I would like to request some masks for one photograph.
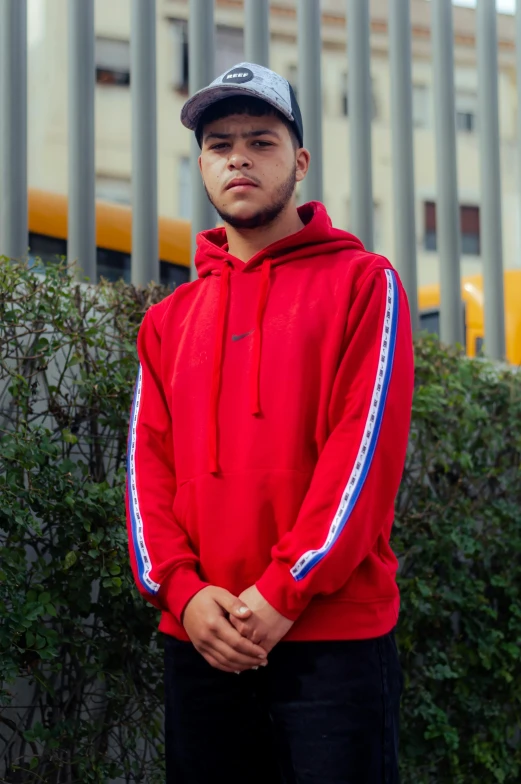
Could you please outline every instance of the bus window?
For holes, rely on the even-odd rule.
[[[97,248],[97,270],[98,280],[102,277],[112,282],[122,279],[128,284],[131,279],[131,255],[115,251],[101,248]],[[164,261],[160,261],[160,283],[173,289],[177,286],[189,281],[190,273],[189,268]]]
[[[38,258],[44,265],[48,263],[56,263],[60,261],[60,257],[66,257],[67,253],[67,241],[65,240],[31,232],[29,235],[29,246],[28,263],[30,268],[35,268],[40,266],[37,261]]]
[[[126,283],[130,283],[131,271],[131,258],[129,254],[103,248],[97,248],[97,277],[98,283],[101,277],[109,281],[114,282],[123,279]]]
[[[50,263],[56,263],[67,256],[67,240],[51,237],[35,233],[29,233],[29,267],[36,269]],[[112,283],[122,279],[125,283],[130,283],[131,275],[131,255],[123,252],[98,247],[96,251],[97,271],[97,282],[102,277]],[[160,261],[160,284],[172,288],[172,289],[190,280],[190,268],[166,261]]]
[[[431,308],[428,308],[420,312],[420,331],[426,331],[431,334],[435,334],[439,336],[440,332],[440,311],[438,307]],[[466,340],[467,333],[466,312],[465,304],[462,302],[463,330],[463,334]]]
[[[187,267],[178,265],[164,261],[160,261],[160,281],[162,285],[174,288],[187,282],[190,280],[190,269]]]
[[[440,313],[438,308],[430,308],[432,309],[425,310],[420,313],[420,327],[421,331],[426,331],[429,333],[439,335],[440,324],[439,321]]]

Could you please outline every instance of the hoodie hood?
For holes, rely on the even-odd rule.
[[[229,266],[233,270],[250,269],[261,265],[265,258],[270,258],[271,267],[308,256],[321,256],[341,250],[364,250],[363,244],[353,235],[345,231],[334,228],[324,205],[319,202],[310,202],[298,208],[299,216],[305,225],[301,230],[266,247],[245,263],[228,253],[227,235],[223,226],[197,234],[197,247],[195,257],[195,263],[199,277],[203,278],[211,274],[220,274],[224,266]]]

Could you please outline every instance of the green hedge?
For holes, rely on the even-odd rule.
[[[416,345],[416,387],[409,455],[398,501],[393,545],[401,560],[400,586],[403,598],[398,635],[406,681],[402,715],[403,780],[405,784],[517,782],[521,779],[521,573],[521,374],[459,357],[456,352],[442,351],[433,339],[424,339]]]
[[[136,368],[135,337],[144,310],[167,293],[156,287],[143,292],[126,285],[78,286],[58,268],[50,268],[45,279],[4,259],[0,264],[0,548],[0,762],[0,780],[8,782],[106,782],[121,775],[127,782],[162,783],[161,654],[156,634],[157,614],[137,596],[128,565],[123,499],[126,431]],[[402,715],[402,772],[404,784],[513,782],[521,779],[521,599],[521,376],[441,350],[433,339],[423,338],[416,345],[417,383],[409,458],[398,502],[394,546],[401,559],[402,609],[398,634],[406,681]]]

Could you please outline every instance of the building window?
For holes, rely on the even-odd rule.
[[[126,205],[130,205],[132,200],[131,186],[131,182],[130,178],[99,175],[96,178],[96,198],[105,201]]]
[[[173,20],[171,27],[172,35],[172,82],[174,89],[184,92],[188,92],[188,75],[189,71],[188,62],[188,25],[186,21],[182,20]]]
[[[480,210],[478,206],[460,206],[461,247],[462,254],[467,255],[472,255],[476,256],[480,255]]]
[[[244,60],[244,34],[242,29],[222,26],[218,26],[215,35],[215,77],[227,71],[237,64]],[[184,92],[189,92],[189,58],[188,23],[184,20],[173,20],[171,25],[172,35],[172,82],[174,89]]]
[[[472,205],[460,205],[460,214],[461,248],[462,255],[480,256],[480,207]],[[426,251],[437,251],[436,202],[424,202],[424,222],[425,226],[424,241],[424,247]]]
[[[101,85],[116,86],[128,86],[130,83],[130,41],[101,37],[97,37],[95,45],[96,82]]]
[[[413,123],[415,128],[426,128],[428,124],[428,91],[426,85],[413,85]]]
[[[456,111],[456,123],[457,131],[470,133],[474,132],[476,123],[476,115],[470,112],[464,112]]]
[[[433,202],[424,202],[424,224],[425,228],[424,233],[424,247],[426,251],[436,251],[437,247],[436,222],[436,204]]]
[[[464,92],[460,91],[456,95],[455,101],[456,105],[456,127],[458,132],[471,133],[476,132],[477,122],[477,94],[470,92]]]

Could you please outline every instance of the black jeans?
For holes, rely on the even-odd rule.
[[[402,677],[394,635],[392,631],[383,637],[359,641],[281,642],[270,654],[268,667],[238,675],[224,673],[211,667],[190,644],[165,636],[165,683],[167,784],[211,784],[216,781],[231,784],[398,784],[398,724]]]

